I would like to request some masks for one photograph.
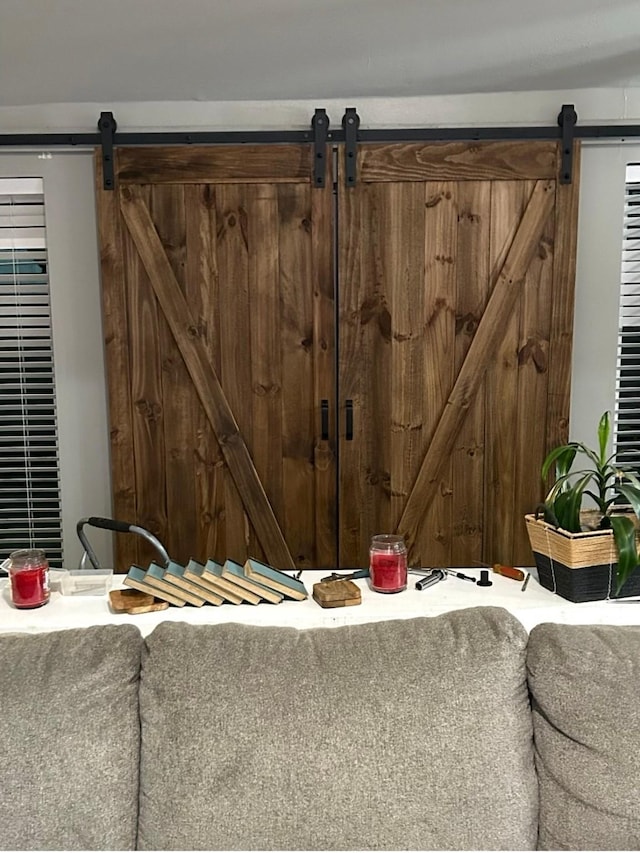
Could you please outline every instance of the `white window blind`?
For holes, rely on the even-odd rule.
[[[44,548],[51,566],[62,566],[62,534],[55,387],[44,209],[43,181],[39,179],[0,179],[0,561],[17,548]]]

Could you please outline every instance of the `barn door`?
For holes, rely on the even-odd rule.
[[[332,259],[331,179],[326,190],[313,188],[310,146],[240,146],[116,149],[116,190],[103,191],[99,155],[96,159],[105,335],[109,384],[114,515],[151,530],[177,561],[256,557],[280,567],[335,565],[335,434],[322,402],[334,400],[334,305]],[[147,564],[155,555],[141,538],[118,536],[118,568],[125,571],[131,563]]]
[[[567,438],[569,404],[578,174],[577,147],[572,185],[559,185],[559,151],[556,142],[361,145],[358,153],[356,186],[341,191],[339,206],[339,256],[340,558],[342,565],[365,565],[370,534],[398,530],[409,540],[413,565],[472,565],[474,560],[532,564],[523,518],[543,496],[539,468],[548,448]]]

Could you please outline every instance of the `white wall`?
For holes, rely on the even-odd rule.
[[[0,154],[0,177],[41,177],[44,181],[46,229],[48,248],[59,439],[64,556],[67,567],[78,566],[82,551],[75,530],[77,519],[89,515],[111,515],[111,502],[106,394],[99,282],[99,260],[97,247],[92,156],[90,152],[67,154],[53,151],[50,159],[41,159],[36,153]],[[110,566],[113,560],[110,535],[90,527],[86,532],[104,566]]]
[[[85,515],[110,515],[109,452],[92,161],[90,152],[51,150],[51,159],[39,159],[38,153],[0,151],[0,176],[35,176],[44,178],[51,282],[62,476],[63,515],[66,565],[75,566],[81,553],[74,530],[77,519]],[[581,123],[629,122],[640,117],[640,90],[617,89],[462,96],[444,98],[360,99],[349,102],[322,101],[314,102],[119,104],[87,104],[0,108],[0,132],[94,132],[100,110],[113,110],[120,131],[144,129],[306,129],[315,107],[326,107],[333,126],[339,126],[345,106],[357,106],[363,127],[414,127],[434,125],[465,125],[554,124],[562,103],[574,103]],[[640,145],[609,143],[583,146],[579,227],[570,437],[593,442],[599,414],[613,406],[625,165],[630,161],[640,161]],[[108,535],[91,530],[90,537],[106,566],[111,555]]]
[[[615,382],[624,199],[625,172],[628,162],[640,162],[640,144],[622,144],[612,145],[584,145],[582,155],[576,282],[576,300],[572,376],[572,392],[570,430],[571,438],[595,445],[597,424],[600,416],[607,409],[613,411],[615,396]]]

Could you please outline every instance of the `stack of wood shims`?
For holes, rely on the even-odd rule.
[[[248,559],[243,565],[227,559],[223,565],[210,560],[203,564],[190,560],[186,567],[171,560],[165,568],[152,562],[146,570],[136,565],[131,566],[123,582],[126,586],[151,596],[160,601],[179,607],[189,604],[194,606],[249,603],[254,605],[264,601],[277,604],[285,599],[302,600],[307,599],[307,591],[302,581],[255,559]],[[111,602],[115,611],[118,603]]]

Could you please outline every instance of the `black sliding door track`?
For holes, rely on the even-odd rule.
[[[558,124],[549,126],[466,127],[438,127],[371,129],[357,127],[357,142],[461,141],[518,140],[559,140],[564,137],[563,118],[568,117],[574,139],[617,139],[640,138],[640,124],[579,125],[573,105],[564,105],[558,117]],[[148,145],[178,145],[264,143],[308,143],[314,141],[313,118],[308,130],[234,131],[195,131],[121,132],[113,119],[113,144],[125,146]],[[112,118],[112,113],[101,113],[97,133],[0,133],[0,147],[101,146],[104,140],[101,123],[106,116]],[[349,136],[349,128],[338,126],[331,130],[327,116],[326,138],[328,142],[341,143]],[[351,112],[359,120],[353,108],[348,108],[345,117]],[[316,110],[316,118],[319,114],[326,115],[324,110]]]
[[[573,140],[626,140],[640,137],[640,125],[594,125],[578,126],[574,106],[565,104],[558,115],[556,125],[548,126],[470,127],[438,127],[379,129],[361,129],[359,116],[354,108],[347,108],[341,125],[332,130],[325,109],[317,108],[307,130],[257,131],[198,131],[120,132],[112,112],[101,112],[95,133],[18,133],[0,134],[0,146],[9,148],[102,147],[104,189],[111,190],[115,186],[113,148],[119,146],[257,144],[309,143],[314,145],[314,186],[324,187],[324,146],[328,143],[345,143],[346,186],[354,186],[357,180],[357,144],[364,143],[483,141],[516,140],[520,141],[549,140],[562,142],[562,155],[558,178],[561,184],[572,183]]]
[[[514,127],[457,127],[377,129],[358,129],[358,142],[462,141],[531,140],[561,140],[562,128],[552,126]],[[187,133],[174,131],[152,132],[118,132],[114,133],[114,145],[126,146],[163,145],[176,145],[264,143],[311,143],[314,137],[312,131],[200,131]],[[100,133],[13,133],[0,135],[0,147],[53,147],[100,146],[103,140]],[[640,137],[640,124],[634,125],[602,125],[574,126],[573,135],[574,139],[593,140],[617,139],[622,141]],[[341,127],[327,132],[327,141],[338,143],[345,142],[345,132]]]

